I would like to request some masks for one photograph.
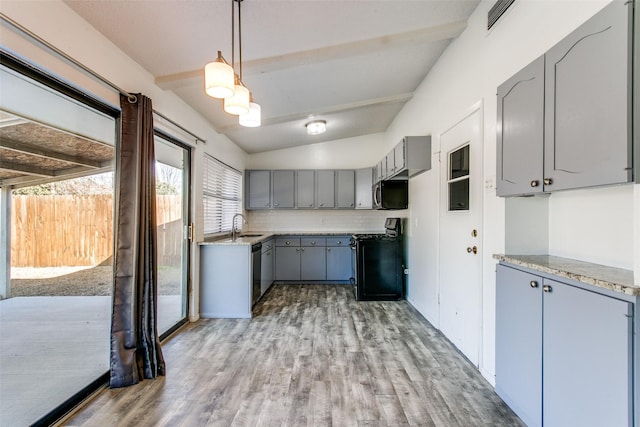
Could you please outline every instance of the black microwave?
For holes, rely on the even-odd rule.
[[[380,181],[373,186],[373,201],[375,209],[386,209],[391,210],[408,209],[408,180],[394,180],[392,181]]]

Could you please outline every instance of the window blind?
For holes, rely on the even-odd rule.
[[[242,173],[226,165],[208,154],[204,154],[203,188],[204,216],[204,233],[205,235],[232,231],[232,218],[237,213],[241,213],[242,205]]]

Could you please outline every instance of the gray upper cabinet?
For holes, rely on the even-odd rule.
[[[294,208],[294,193],[295,171],[291,170],[275,170],[272,172],[273,188],[272,202],[274,208]]]
[[[372,194],[373,178],[374,168],[363,168],[355,171],[356,201],[355,209],[372,209]]]
[[[632,14],[633,2],[613,1],[538,59],[501,85],[498,90],[497,157],[497,195],[502,196],[519,195],[630,182],[633,178],[632,119]]]
[[[503,196],[538,193],[543,191],[543,152],[544,130],[544,57],[540,57],[513,76],[499,87],[497,93],[498,114],[497,139],[497,196]]]
[[[351,209],[355,207],[355,170],[336,170],[336,180],[337,208],[346,208]]]
[[[296,183],[297,208],[315,208],[315,171],[311,170],[299,170],[295,173],[297,174]]]
[[[378,182],[385,178],[386,176],[386,157],[376,164],[375,169],[375,181]]]
[[[245,194],[249,194],[246,198],[246,209],[265,209],[270,208],[271,182],[271,171],[267,170],[248,170],[246,176],[246,190]]]
[[[614,1],[546,53],[545,135],[545,187],[552,191],[566,189],[627,182],[632,180],[631,120],[632,22],[633,2]]]
[[[407,136],[402,139],[386,157],[387,167],[387,175],[384,179],[407,179],[415,176],[423,172],[431,169],[431,136]]]
[[[316,207],[321,208],[335,208],[335,174],[334,170],[318,170],[316,173]]]

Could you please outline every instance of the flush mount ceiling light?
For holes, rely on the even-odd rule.
[[[305,124],[306,129],[308,135],[317,135],[322,134],[326,132],[326,121],[324,120],[314,120]]]
[[[223,99],[223,105],[224,111],[230,114],[239,116],[239,125],[253,127],[261,126],[261,107],[253,101],[251,93],[242,81],[242,51],[241,4],[242,0],[232,0],[232,61],[230,66],[222,55],[221,51],[218,51],[218,58],[205,66],[205,90],[208,95],[217,98]],[[235,73],[235,22],[235,3],[238,8],[238,20],[239,74]]]

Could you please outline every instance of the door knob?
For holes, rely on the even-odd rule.
[[[533,280],[531,281],[530,282],[530,287],[533,288],[537,288],[538,286],[538,282]]]
[[[545,186],[546,185],[551,185],[553,184],[553,180],[550,178],[546,178],[543,181]]]
[[[467,252],[470,253],[477,254],[478,250],[477,246],[472,246],[474,247],[467,247]]]
[[[543,287],[543,291],[547,293],[553,292],[552,291],[552,287],[549,285],[544,285]]]
[[[532,180],[530,184],[531,187],[537,187],[539,185],[539,181],[537,180]]]

